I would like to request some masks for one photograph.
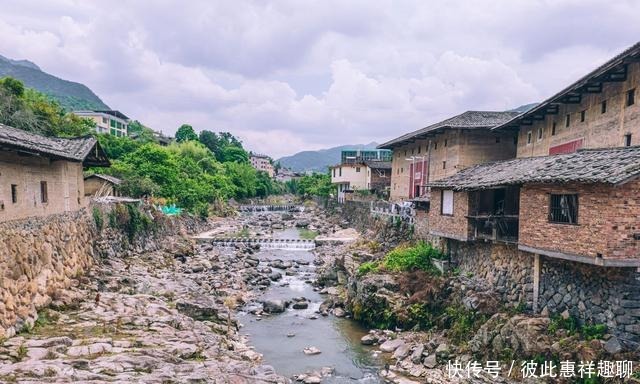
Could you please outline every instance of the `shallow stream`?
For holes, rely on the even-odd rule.
[[[241,332],[249,337],[251,345],[255,346],[257,352],[263,354],[265,363],[273,366],[277,372],[288,377],[306,372],[317,371],[324,367],[330,367],[334,369],[333,375],[324,379],[322,383],[383,383],[376,373],[383,363],[381,359],[373,355],[373,348],[361,346],[360,339],[367,331],[351,319],[339,318],[332,315],[325,317],[315,314],[325,297],[314,290],[309,282],[315,278],[314,256],[312,252],[303,250],[281,250],[270,249],[259,251],[258,256],[264,266],[271,260],[303,260],[310,264],[291,269],[297,272],[294,276],[286,276],[284,270],[273,269],[282,273],[283,279],[272,284],[258,299],[275,299],[290,300],[295,297],[305,297],[309,302],[309,308],[301,310],[289,308],[283,313],[259,317],[245,312],[239,314],[239,321],[245,325]],[[297,229],[287,229],[273,234],[279,238],[300,238]],[[308,356],[303,353],[303,349],[312,346],[316,347],[322,352],[317,355]]]

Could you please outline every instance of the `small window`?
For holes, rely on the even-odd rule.
[[[635,89],[630,89],[632,90],[627,91],[626,104],[628,106],[635,104]]]
[[[527,144],[531,144],[532,140],[532,132],[530,131],[528,132],[527,133]]]
[[[341,178],[342,174],[342,169],[340,166],[339,171],[339,175]]]
[[[48,201],[48,188],[47,183],[46,181],[42,181],[40,182],[41,196],[41,202],[43,203],[47,203]]]
[[[11,184],[11,195],[12,203],[14,203],[14,204],[18,202],[18,189],[17,185],[13,184]]]
[[[333,177],[336,177],[336,170],[334,167],[333,172]]]
[[[446,161],[444,161],[442,162],[443,166],[443,169],[446,169]]]
[[[501,138],[500,137],[496,137],[495,140],[496,143],[500,143],[501,142]]]
[[[414,154],[414,152],[415,148],[412,148],[411,153],[413,156]]]
[[[102,118],[102,123],[107,124],[108,124],[108,119],[105,117]]]
[[[453,190],[442,190],[441,193],[441,214],[444,215],[453,215]]]
[[[581,122],[585,122],[586,116],[586,112],[584,109],[582,112],[581,110],[580,116],[580,120]]]
[[[421,152],[421,146],[418,146],[417,153],[420,154]]]
[[[404,151],[404,156],[407,156],[407,150]]]
[[[554,136],[556,135],[556,127],[557,125],[555,121],[552,124],[551,135]]]
[[[553,223],[572,224],[578,224],[578,194],[550,194],[550,201],[549,222]]]
[[[447,147],[448,143],[448,141],[446,138],[444,141],[444,147]]]
[[[361,168],[360,167],[356,167],[356,172],[360,172],[361,170]]]
[[[110,126],[113,128],[117,127],[116,126],[116,121],[114,120],[110,120]]]
[[[567,114],[566,116],[565,123],[565,127],[569,127],[570,125],[570,114]]]
[[[602,114],[606,113],[607,109],[607,101],[605,100],[601,102],[601,112]]]
[[[543,128],[539,128],[538,131],[537,141],[538,140],[542,140],[543,136]]]
[[[434,150],[437,150],[438,145],[437,141],[435,142],[434,143]]]
[[[631,134],[628,134],[624,135],[624,145],[627,146],[631,146],[631,140],[632,136]]]

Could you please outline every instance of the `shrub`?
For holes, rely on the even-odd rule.
[[[576,333],[578,329],[578,322],[576,318],[572,316],[570,316],[566,319],[560,316],[554,316],[549,324],[548,329],[549,334],[555,334],[558,330],[562,329],[567,330],[568,335],[572,335]]]
[[[369,261],[361,264],[358,268],[357,272],[357,276],[363,276],[371,272],[377,272],[379,267],[379,262],[375,262]]]
[[[581,333],[584,339],[589,340],[594,340],[603,338],[607,330],[607,326],[603,324],[594,324],[592,325],[586,325],[581,328]]]
[[[446,318],[445,322],[449,330],[448,337],[457,344],[464,343],[469,340],[472,334],[476,332],[479,328],[487,319],[485,315],[481,315],[474,311],[469,310],[461,306],[450,306],[445,309]]]
[[[104,220],[102,212],[98,207],[94,207],[92,211],[93,218],[97,229],[100,231],[103,229],[104,225]]]
[[[431,264],[431,259],[435,258],[439,259],[443,257],[440,251],[435,248],[429,243],[421,241],[414,246],[400,246],[388,253],[385,257],[382,264],[385,269],[392,271],[402,271],[423,270],[437,274],[440,272]]]

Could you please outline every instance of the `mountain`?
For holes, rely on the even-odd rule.
[[[111,109],[93,92],[86,86],[82,84],[58,78],[43,71],[35,64],[27,60],[13,60],[0,55],[0,78],[9,76],[22,81],[27,87],[35,89],[50,96],[61,104],[65,109],[70,110],[96,109],[99,110]]]
[[[374,142],[368,144],[346,145],[314,151],[303,151],[290,156],[283,157],[277,160],[284,167],[289,168],[296,172],[312,171],[319,172],[326,172],[328,166],[336,164],[340,162],[342,150],[351,149],[375,149],[378,144]]]
[[[526,104],[513,109],[506,111],[509,112],[518,112],[522,113],[526,112],[535,107],[540,103],[529,103],[531,104]]]

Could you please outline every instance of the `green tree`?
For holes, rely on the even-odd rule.
[[[192,126],[187,124],[182,124],[179,128],[176,133],[175,137],[177,142],[182,142],[187,141],[198,140],[198,136],[195,132]]]
[[[220,161],[225,162],[249,163],[249,154],[243,149],[239,147],[233,146],[228,146],[223,149],[221,156]]]

